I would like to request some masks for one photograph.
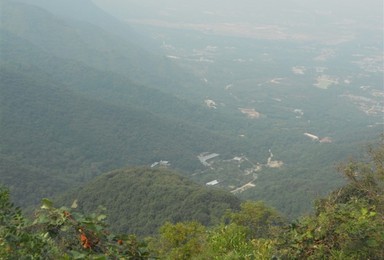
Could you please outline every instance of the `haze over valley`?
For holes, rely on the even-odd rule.
[[[220,189],[230,192],[241,199],[262,200],[292,219],[312,211],[313,200],[344,184],[344,180],[336,171],[336,165],[351,156],[360,156],[366,144],[377,142],[384,129],[383,3],[377,0],[359,1],[307,1],[301,0],[279,1],[218,1],[82,0],[61,1],[43,0],[1,0],[0,50],[1,54],[0,123],[0,183],[8,185],[16,203],[24,207],[36,205],[44,197],[54,197],[86,184],[97,176],[120,168],[142,166],[154,169],[163,168],[177,171],[185,177],[209,189]]]
[[[384,95],[383,82],[383,26],[382,11],[372,7],[380,4],[372,0],[369,4],[356,1],[321,2],[291,1],[263,1],[256,3],[252,1],[243,1],[235,5],[230,2],[202,1],[191,3],[184,1],[107,1],[97,0],[98,5],[128,23],[138,32],[152,39],[168,60],[196,76],[200,81],[182,92],[173,88],[166,91],[206,107],[214,113],[224,113],[229,117],[248,121],[240,127],[235,121],[229,136],[241,139],[252,145],[251,150],[224,156],[217,150],[200,151],[217,156],[204,163],[207,169],[193,173],[192,178],[198,182],[222,187],[248,199],[260,198],[271,203],[279,201],[275,206],[292,214],[305,209],[309,204],[297,201],[298,197],[313,198],[341,184],[342,180],[335,174],[335,165],[349,156],[344,151],[354,151],[383,132]],[[275,165],[267,164],[273,151]],[[317,169],[315,174],[311,169],[315,164]]]

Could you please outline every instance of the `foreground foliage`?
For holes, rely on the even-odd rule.
[[[280,238],[280,243],[281,254],[293,258],[317,259],[321,258],[340,259],[384,259],[384,214],[384,144],[382,143],[377,147],[370,147],[367,160],[358,161],[354,160],[344,164],[340,165],[339,169],[348,180],[348,184],[340,189],[331,193],[328,197],[317,202],[315,215],[303,218],[284,230]]]
[[[384,197],[384,146],[382,142],[376,147],[371,147],[365,160],[357,161],[353,160],[347,163],[340,165],[339,170],[346,178],[348,182],[345,186],[333,192],[327,197],[316,202],[315,213],[309,216],[305,216],[293,223],[283,225],[284,221],[277,213],[260,202],[247,202],[243,203],[239,212],[230,212],[227,216],[227,222],[206,231],[195,223],[180,223],[173,225],[169,223],[163,226],[153,248],[162,258],[169,259],[329,259],[384,259]]]
[[[0,259],[108,259],[111,257],[134,259],[148,259],[149,254],[144,243],[137,240],[135,236],[121,235],[116,235],[109,232],[106,228],[104,221],[106,216],[102,214],[93,214],[86,216],[79,213],[72,213],[70,209],[64,208],[55,208],[49,200],[43,200],[41,208],[36,214],[35,220],[31,223],[23,217],[19,209],[9,202],[9,195],[8,191],[2,188],[0,194],[0,204],[1,208],[0,221]]]
[[[159,230],[159,234],[147,239],[146,243],[137,240],[135,236],[117,235],[110,233],[105,226],[105,214],[92,214],[86,217],[72,209],[53,207],[50,201],[44,199],[40,210],[36,214],[34,221],[30,222],[23,217],[20,211],[9,202],[9,193],[5,188],[0,189],[0,259],[7,259],[173,259],[384,259],[384,174],[384,143],[370,150],[367,160],[351,161],[340,166],[340,170],[348,180],[348,184],[316,203],[316,209],[313,215],[303,217],[288,225],[278,213],[261,202],[244,202],[239,211],[229,211],[223,218],[221,224],[209,228],[195,221],[176,223],[166,222]]]

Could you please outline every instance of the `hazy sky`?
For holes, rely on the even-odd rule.
[[[381,23],[383,20],[383,0],[284,0],[239,0],[235,1],[231,0],[197,0],[193,1],[181,0],[93,0],[94,2],[110,11],[117,13],[122,16],[135,18],[143,16],[147,18],[152,17],[165,17],[173,15],[180,18],[189,19],[192,17],[205,16],[213,16],[225,13],[230,14],[243,14],[243,19],[264,14],[273,15],[273,14],[280,15],[284,12],[286,16],[290,12],[296,12],[333,14],[348,18],[360,19],[364,17],[381,17]],[[179,16],[173,12],[178,12],[184,14]]]
[[[98,5],[107,11],[130,23],[140,21],[158,21],[169,24],[195,24],[206,25],[230,23],[242,25],[244,30],[251,30],[257,26],[278,26],[285,34],[298,34],[298,37],[308,37],[312,39],[318,39],[332,35],[338,38],[340,29],[345,34],[344,38],[354,38],[359,35],[370,35],[374,38],[382,38],[383,32],[383,0],[377,0],[257,0],[197,0],[193,1],[181,0],[92,0]]]

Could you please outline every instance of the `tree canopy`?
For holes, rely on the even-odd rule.
[[[133,235],[125,234],[121,235],[110,231],[105,221],[107,217],[103,212],[83,214],[76,209],[77,203],[72,204],[73,208],[56,208],[51,201],[44,199],[33,220],[29,220],[22,215],[21,211],[10,202],[8,189],[0,188],[0,258],[5,259],[112,259],[120,258],[131,259],[283,259],[384,259],[384,243],[384,141],[368,150],[368,157],[357,160],[353,160],[340,165],[339,169],[348,181],[346,185],[316,202],[314,214],[302,217],[293,222],[287,222],[278,213],[261,202],[243,202],[239,210],[233,209],[224,214],[220,223],[209,227],[194,220],[176,223],[166,222],[159,228],[159,232],[144,240],[139,240]],[[105,182],[107,178],[120,177],[129,174],[130,170],[113,172],[101,177]],[[180,185],[185,181],[176,178],[176,182]],[[176,177],[171,175],[165,180],[169,180]],[[161,175],[161,170],[155,173]]]

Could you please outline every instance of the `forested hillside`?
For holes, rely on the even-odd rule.
[[[9,192],[0,186],[0,257],[7,259],[35,258],[54,259],[60,258],[69,259],[75,258],[80,259],[94,258],[105,259],[113,258],[136,259],[354,259],[382,259],[384,255],[383,243],[384,239],[384,224],[383,219],[384,201],[383,186],[384,164],[384,143],[377,146],[371,146],[368,157],[350,161],[340,166],[340,171],[348,181],[347,185],[334,191],[326,197],[316,202],[316,213],[301,218],[292,223],[284,221],[278,213],[261,202],[242,202],[240,210],[227,211],[221,223],[212,227],[207,227],[196,221],[173,223],[168,221],[159,229],[159,233],[141,241],[133,235],[112,233],[106,228],[105,221],[107,216],[101,213],[84,215],[75,209],[80,201],[72,202],[72,209],[64,207],[58,209],[47,199],[43,200],[41,208],[36,212],[33,223],[27,221],[9,199]],[[138,178],[147,184],[155,174],[162,177],[154,178],[155,182],[146,189],[137,189],[146,192],[165,190],[163,184],[157,187],[156,183],[164,183],[161,179],[176,184],[175,189],[191,188],[184,186],[187,182],[173,173],[161,171],[149,171],[145,169],[132,170],[112,172],[99,178],[100,183],[94,182],[102,191],[96,202],[103,203],[116,200],[118,208],[124,200],[121,184],[127,183],[130,174],[140,174],[145,178]],[[150,206],[137,211],[150,216],[152,212]],[[197,200],[191,199],[193,205],[199,205],[204,197],[199,194]],[[105,192],[108,188],[115,189],[118,194]],[[134,204],[140,203],[140,196],[134,196]],[[177,201],[166,206],[174,207]],[[100,187],[104,183],[106,187]]]
[[[3,67],[1,71],[2,86],[1,91],[1,101],[2,118],[1,137],[2,155],[21,166],[50,174],[58,179],[51,186],[57,187],[55,183],[65,179],[64,183],[76,183],[88,180],[102,172],[111,169],[128,165],[149,165],[156,161],[163,160],[168,160],[176,167],[187,169],[200,166],[195,156],[201,151],[219,145],[224,146],[227,141],[221,137],[200,129],[159,118],[148,112],[127,106],[116,106],[74,95],[66,86],[30,68],[28,74],[24,74],[17,70]],[[31,185],[31,182],[20,182],[16,172],[2,167],[1,174],[2,181],[20,191],[24,190],[24,185]],[[48,186],[40,182],[40,177],[32,180],[35,184],[36,190],[31,196],[36,198],[35,203],[40,200],[39,190],[43,191]],[[18,202],[23,200],[24,194],[15,193]]]
[[[343,184],[343,179],[335,173],[335,165],[350,154],[359,155],[363,144],[376,140],[382,129],[380,124],[381,92],[376,86],[382,77],[375,68],[375,58],[369,66],[370,57],[359,62],[351,51],[354,42],[333,49],[346,63],[317,59],[325,44],[313,45],[307,50],[306,43],[243,38],[231,35],[215,35],[193,29],[139,26],[120,20],[94,4],[95,1],[1,0],[0,48],[1,54],[0,71],[0,182],[9,186],[15,202],[22,207],[35,205],[43,196],[51,197],[65,191],[70,187],[82,185],[105,172],[124,167],[149,166],[156,162],[169,161],[168,165],[199,184],[214,183],[215,187],[229,191],[243,199],[262,200],[284,212],[287,217],[294,218],[313,209],[311,202],[316,198]],[[338,88],[323,89],[315,86],[340,81]],[[362,55],[376,55],[367,46]],[[217,156],[212,159],[202,160],[205,156]],[[313,84],[313,79],[325,82]]]
[[[1,0],[2,10],[1,28],[27,41],[52,56],[76,61],[96,69],[121,74],[142,85],[149,85],[156,88],[170,91],[174,96],[183,93],[196,93],[188,86],[196,86],[199,81],[192,75],[174,65],[158,53],[151,52],[141,47],[140,36],[127,29],[126,25],[119,24],[128,30],[123,36],[110,28],[117,28],[114,18],[104,13],[102,21],[114,23],[104,29],[96,17],[100,16],[101,10],[88,1],[76,1],[77,8],[73,8],[70,2],[60,1],[63,8],[57,8],[55,12],[65,13],[61,16],[57,16],[42,8],[32,5],[20,3],[17,1]],[[93,19],[79,19],[75,18],[72,9],[85,10],[80,12],[87,13]],[[44,7],[49,6],[49,1],[45,1]]]
[[[76,33],[78,23],[72,26],[40,9],[6,1],[2,1],[4,9],[1,26],[1,104],[1,148],[2,163],[0,178],[3,183],[10,186],[16,201],[24,206],[36,203],[44,196],[63,191],[68,187],[85,181],[105,171],[130,165],[149,165],[156,161],[163,160],[170,161],[172,167],[189,171],[202,167],[196,156],[203,151],[214,150],[225,152],[227,146],[239,151],[242,143],[237,140],[215,133],[214,129],[222,124],[229,125],[229,121],[219,114],[212,113],[202,106],[194,105],[158,90],[133,82],[131,78],[104,70],[97,69],[94,62],[89,61],[90,57],[99,57],[96,53],[86,54],[94,49],[74,36],[58,33],[56,41],[77,45],[84,58],[83,63],[74,46],[68,47],[69,54],[57,49],[57,53],[47,45],[55,36],[46,31],[41,35],[33,31],[33,25],[45,24],[43,28],[58,32],[67,28],[67,34]],[[36,191],[26,198],[23,193],[33,186]],[[131,62],[138,62],[138,58],[130,59],[125,57],[123,62],[127,65]],[[25,181],[20,181],[21,174],[27,175],[26,171],[31,173]],[[95,28],[87,28],[97,34],[103,30]],[[130,77],[136,73],[126,72]],[[35,22],[41,18],[45,17],[44,21]],[[32,26],[30,31],[23,26]],[[13,170],[9,165],[18,165]],[[20,174],[20,168],[26,169]],[[136,49],[129,52],[136,53]]]
[[[377,0],[364,2],[323,0],[318,6],[315,1],[295,0],[278,4],[268,0],[236,2],[202,1],[186,3],[176,0],[161,1],[131,0],[0,0],[0,259],[318,259],[384,259],[384,123],[383,56],[382,3]]]
[[[115,105],[123,106],[133,106],[147,110],[159,117],[164,117],[178,121],[183,121],[184,124],[189,124],[213,130],[224,129],[230,133],[237,133],[240,129],[246,125],[246,121],[233,118],[227,118],[223,113],[212,111],[200,104],[196,105],[185,100],[166,93],[156,88],[158,84],[147,86],[142,83],[137,83],[133,81],[135,75],[127,72],[123,75],[113,72],[96,69],[91,66],[72,58],[61,58],[46,51],[46,46],[41,46],[33,44],[24,37],[19,36],[12,31],[3,29],[1,41],[2,55],[2,63],[4,67],[8,66],[16,70],[20,73],[27,73],[33,76],[34,70],[56,81],[75,92],[75,94],[81,95],[91,99],[98,100]],[[153,66],[147,68],[150,72]],[[130,62],[129,58],[124,62]],[[49,19],[46,23],[50,23]]]
[[[103,206],[108,217],[107,221],[115,232],[122,233],[130,233],[142,236],[157,233],[158,228],[167,221],[174,223],[188,221],[197,221],[207,226],[219,223],[226,210],[239,210],[240,200],[233,195],[224,191],[205,187],[192,182],[179,174],[165,169],[133,168],[134,169],[118,170],[99,176],[92,181],[59,199],[56,204],[70,206],[76,200],[77,210],[88,213],[96,212],[99,206]]]

